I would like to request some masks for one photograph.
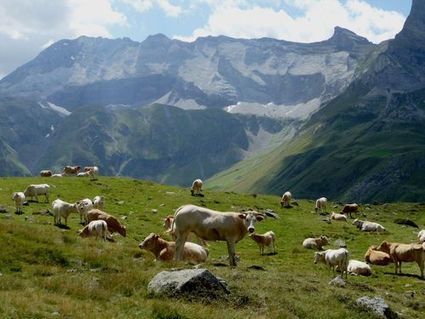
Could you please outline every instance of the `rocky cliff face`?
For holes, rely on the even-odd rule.
[[[251,40],[236,39],[225,37],[212,37],[200,38],[191,44],[170,39],[160,34],[149,37],[141,43],[125,39],[112,40],[108,39],[81,37],[77,39],[59,41],[42,52],[33,60],[19,68],[0,82],[0,96],[18,96],[53,103],[70,110],[86,105],[121,105],[134,106],[161,103],[187,109],[198,109],[214,107],[225,108],[230,112],[257,113],[261,110],[266,115],[299,118],[305,118],[323,102],[341,93],[351,82],[357,65],[374,45],[350,31],[337,27],[333,36],[325,41],[308,44],[293,43],[266,38]]]

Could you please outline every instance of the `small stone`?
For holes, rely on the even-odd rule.
[[[344,279],[339,275],[338,276],[331,280],[328,284],[333,286],[340,287],[345,287],[346,283]]]

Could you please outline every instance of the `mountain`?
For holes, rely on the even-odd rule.
[[[354,80],[344,92],[326,104],[308,120],[294,138],[269,154],[243,162],[213,178],[209,183],[214,187],[224,186],[229,189],[246,190],[279,194],[288,189],[292,191],[295,197],[303,197],[316,198],[321,196],[348,201],[425,201],[425,191],[423,183],[425,176],[425,86],[424,70],[425,64],[425,1],[413,0],[411,13],[405,23],[403,30],[392,40],[387,41],[374,48],[356,70]]]
[[[123,105],[135,107],[157,103],[180,107],[185,109],[224,108],[231,112],[260,114],[280,117],[305,118],[322,104],[342,92],[352,81],[356,67],[375,46],[366,39],[337,26],[333,36],[325,41],[307,44],[295,43],[267,38],[248,40],[221,36],[200,38],[191,43],[170,39],[160,34],[149,37],[141,43],[125,38],[115,40],[100,38],[81,37],[74,40],[62,40],[42,51],[35,59],[20,67],[0,81],[0,96],[22,97],[38,101],[54,103],[70,111],[83,106],[94,106]]]

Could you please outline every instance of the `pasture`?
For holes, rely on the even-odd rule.
[[[404,242],[416,242],[418,229],[395,224],[395,218],[408,218],[416,222],[420,228],[425,228],[425,203],[398,203],[361,206],[362,218],[381,223],[388,231],[383,234],[362,233],[350,223],[332,221],[331,225],[322,220],[327,218],[314,213],[314,200],[300,200],[294,192],[293,196],[299,205],[288,209],[280,208],[280,197],[204,190],[205,197],[191,197],[189,188],[185,189],[126,178],[101,177],[96,182],[83,178],[35,178],[0,178],[0,204],[9,211],[0,215],[0,313],[3,318],[235,318],[371,318],[370,314],[355,307],[355,300],[361,296],[381,296],[402,318],[422,318],[425,311],[425,280],[418,279],[419,269],[416,263],[403,263],[403,275],[394,275],[394,265],[382,267],[373,266],[374,275],[367,277],[349,276],[347,286],[343,288],[332,287],[327,284],[333,277],[325,265],[313,265],[313,250],[304,249],[301,244],[304,238],[326,234],[332,241],[326,248],[336,248],[335,241],[344,240],[351,258],[361,260],[369,245],[378,244],[384,240]],[[147,295],[146,286],[156,273],[174,267],[193,267],[184,263],[166,264],[154,261],[153,255],[138,248],[138,244],[151,232],[163,233],[163,218],[180,206],[188,203],[223,211],[237,211],[241,209],[253,208],[257,210],[272,209],[280,215],[278,220],[268,219],[255,225],[258,233],[273,230],[277,238],[276,244],[277,254],[260,256],[257,244],[247,236],[237,244],[236,250],[241,259],[236,269],[227,266],[227,248],[225,242],[211,242],[209,248],[209,260],[204,266],[216,275],[226,280],[232,293],[225,301],[157,298]],[[24,206],[24,214],[17,216],[11,196],[14,191],[22,191],[31,183],[48,183],[52,186],[50,200],[58,198],[71,202],[98,195],[105,195],[105,211],[119,218],[127,227],[127,237],[114,236],[116,242],[105,242],[77,237],[77,230],[82,228],[77,214],[71,215],[68,221],[69,230],[53,226],[53,217],[45,213],[52,205],[43,203],[44,197],[40,195],[39,202]],[[328,211],[340,211],[336,203],[328,203]],[[257,270],[254,266],[262,266],[266,270]]]

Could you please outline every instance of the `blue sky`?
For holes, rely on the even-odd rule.
[[[243,38],[269,37],[291,41],[304,42],[320,41],[329,38],[337,25],[351,30],[375,43],[392,38],[400,31],[410,10],[412,0],[53,0],[0,0],[0,7],[0,78],[32,59],[42,50],[56,41],[66,38],[71,39],[82,35],[107,37],[111,38],[126,37],[142,42],[149,34],[163,33],[169,37],[186,41],[194,41],[198,36],[221,35]]]

